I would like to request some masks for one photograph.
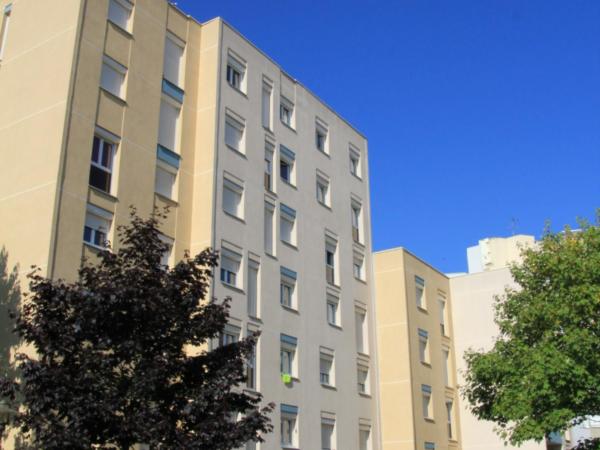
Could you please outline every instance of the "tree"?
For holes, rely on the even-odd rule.
[[[8,264],[8,253],[4,247],[0,251],[0,375],[9,378],[14,378],[15,374],[10,363],[10,358],[11,350],[18,344],[18,340],[13,332],[12,334],[13,322],[9,315],[16,310],[20,301],[20,289],[18,279],[18,267],[13,267],[9,273]]]
[[[30,274],[30,291],[16,320],[16,331],[23,341],[33,346],[37,353],[35,359],[22,353],[17,356],[21,377],[19,382],[2,381],[0,393],[14,403],[17,393],[24,404],[14,420],[21,431],[30,435],[39,449],[64,449],[105,448],[112,445],[126,450],[136,443],[148,443],[151,448],[225,450],[239,447],[249,440],[262,441],[261,434],[272,431],[268,415],[273,409],[273,404],[261,407],[261,395],[248,395],[237,386],[245,381],[245,367],[258,335],[209,350],[208,343],[218,338],[228,320],[229,298],[221,302],[205,299],[218,257],[213,251],[206,250],[194,257],[188,255],[171,270],[161,265],[161,257],[168,247],[160,240],[159,221],[165,215],[155,214],[148,219],[141,219],[133,209],[129,226],[119,227],[120,248],[116,252],[100,251],[98,264],[83,263],[77,282],[54,281],[41,276],[39,270]]]
[[[600,213],[595,226],[581,221],[581,230],[572,231],[568,228],[559,233],[546,232],[537,247],[524,250],[522,264],[512,266],[510,270],[518,289],[507,289],[504,295],[496,300],[495,320],[501,333],[489,352],[469,351],[465,357],[467,365],[463,394],[470,403],[472,411],[478,418],[495,422],[501,436],[516,445],[531,439],[539,441],[553,432],[563,431],[582,421],[585,416],[600,414]],[[600,439],[580,446],[587,449],[600,448]]]

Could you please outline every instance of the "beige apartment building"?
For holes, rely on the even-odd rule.
[[[449,279],[441,273],[403,248],[398,248],[375,253],[374,260],[377,312],[376,322],[378,339],[382,440],[382,450],[445,450],[462,448],[461,439],[460,415],[457,407],[458,396],[455,372],[455,352],[451,314],[452,302]]]
[[[84,256],[92,259],[107,239],[118,247],[116,227],[128,222],[130,204],[143,216],[168,205],[170,213],[161,230],[171,247],[164,264],[173,264],[187,250],[194,254],[211,245],[222,253],[221,264],[210,294],[218,298],[233,297],[231,320],[221,339],[226,344],[258,329],[262,332],[254,361],[249,365],[246,389],[263,392],[265,400],[278,403],[272,418],[275,430],[262,445],[247,444],[247,449],[269,450],[283,448],[380,450],[374,302],[371,244],[367,142],[365,137],[219,17],[202,25],[164,0],[0,0],[2,25],[0,40],[0,150],[3,166],[0,185],[0,244],[7,247],[11,264],[19,263],[24,275],[34,263],[49,277],[73,280]],[[432,346],[442,345],[438,326],[432,333]],[[429,381],[441,398],[449,391],[437,390],[443,379]],[[435,417],[443,417],[442,407],[436,406]],[[441,419],[435,426],[446,429]]]

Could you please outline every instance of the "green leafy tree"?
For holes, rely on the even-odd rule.
[[[600,214],[595,226],[581,221],[581,229],[573,231],[568,228],[559,233],[546,232],[536,248],[523,250],[523,264],[511,266],[511,273],[519,288],[509,289],[496,302],[495,320],[501,331],[491,351],[486,352],[469,351],[465,357],[467,365],[463,394],[470,403],[472,411],[478,418],[495,422],[500,435],[514,445],[531,439],[539,441],[554,432],[566,430],[587,416],[600,414]],[[596,439],[582,444],[581,449],[600,449],[600,440]]]
[[[161,257],[168,247],[160,240],[158,216],[142,220],[133,210],[130,225],[119,228],[120,248],[117,252],[101,251],[97,264],[84,264],[75,283],[46,279],[36,271],[30,275],[30,291],[16,320],[16,330],[21,339],[35,348],[37,355],[33,358],[20,353],[17,358],[21,376],[17,383],[5,378],[0,385],[0,394],[14,403],[18,397],[24,406],[16,416],[16,423],[23,434],[31,436],[36,448],[52,449],[129,448],[136,443],[146,443],[153,449],[227,450],[240,447],[249,440],[262,441],[261,435],[272,430],[268,416],[274,405],[260,407],[261,396],[248,394],[238,387],[245,379],[246,362],[254,347],[258,335],[209,350],[207,343],[218,338],[227,323],[229,300],[221,302],[205,299],[218,257],[214,252],[207,250],[194,257],[187,256],[171,270],[161,265]],[[188,348],[203,349],[191,354]]]

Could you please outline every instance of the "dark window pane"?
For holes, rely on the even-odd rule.
[[[99,155],[100,139],[96,136],[94,136],[93,142],[92,157],[92,161],[97,162],[99,162]]]
[[[89,184],[94,187],[108,193],[110,190],[111,174],[95,166],[91,166],[90,171]]]
[[[92,237],[92,230],[90,227],[86,226],[84,228],[84,241],[90,243],[91,243]]]
[[[101,165],[105,167],[110,170],[112,167],[112,162],[113,144],[108,143],[104,141],[104,150],[102,154],[102,158]]]

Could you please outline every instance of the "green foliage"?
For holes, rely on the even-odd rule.
[[[161,257],[168,247],[160,239],[157,215],[145,221],[132,212],[131,225],[119,228],[120,249],[115,252],[101,251],[97,265],[84,264],[75,283],[44,278],[35,270],[30,276],[30,291],[16,320],[16,331],[21,338],[36,349],[36,358],[21,354],[17,358],[21,375],[18,382],[0,378],[0,394],[15,407],[19,398],[23,405],[15,420],[22,433],[32,437],[36,448],[52,449],[129,448],[136,443],[147,443],[151,448],[225,450],[241,447],[247,440],[262,441],[261,434],[272,431],[268,416],[274,405],[260,407],[261,394],[251,395],[238,388],[245,380],[245,364],[256,344],[257,334],[235,343],[210,349],[208,344],[219,336],[228,321],[229,299],[220,302],[206,298],[218,257],[209,249],[193,257],[187,256],[171,270],[161,265]],[[192,355],[188,348],[205,349]]]
[[[585,416],[600,414],[600,229],[598,220],[595,226],[581,221],[581,230],[572,231],[568,228],[559,233],[546,232],[538,246],[524,251],[522,264],[511,267],[511,273],[519,289],[508,289],[496,304],[496,321],[501,333],[490,352],[469,351],[465,357],[467,364],[463,394],[470,403],[473,412],[478,418],[495,422],[500,435],[514,445],[531,439],[539,441],[554,431],[565,431]],[[586,449],[597,448],[594,442],[586,444]]]

